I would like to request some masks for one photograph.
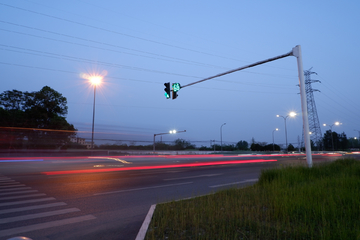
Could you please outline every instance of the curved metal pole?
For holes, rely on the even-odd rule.
[[[297,59],[298,71],[299,81],[300,91],[301,103],[302,111],[303,123],[304,139],[306,152],[306,156],[307,162],[309,167],[312,167],[312,161],[311,146],[310,142],[309,125],[306,94],[305,83],[303,66],[302,59],[301,47],[302,46],[298,45],[292,49],[292,55],[296,57]]]
[[[221,144],[221,151],[223,151],[222,140],[222,127],[227,124],[225,123],[221,125],[220,130]]]
[[[272,135],[273,145],[273,151],[275,151],[274,148],[274,132],[279,130],[277,129],[276,129],[272,131]]]
[[[95,111],[95,103],[96,89],[96,85],[94,85],[94,97],[93,108],[93,112],[92,127],[92,137],[91,144],[91,148],[94,149],[94,127]]]
[[[284,119],[285,125],[285,129],[286,143],[286,151],[288,151],[288,146],[287,133],[287,129],[286,118],[288,117],[287,115]]]

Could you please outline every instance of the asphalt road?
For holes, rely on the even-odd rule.
[[[99,157],[8,159],[0,158],[0,239],[6,239],[16,236],[25,236],[35,240],[54,239],[135,239],[145,217],[151,205],[159,203],[207,194],[229,187],[241,187],[256,182],[262,169],[274,167],[279,164],[298,163],[306,163],[303,156],[272,156],[259,156],[156,156]],[[314,163],[339,158],[339,155],[319,155],[314,157]]]

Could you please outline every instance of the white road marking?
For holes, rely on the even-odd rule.
[[[30,200],[19,201],[13,202],[0,203],[0,207],[4,206],[19,205],[17,204],[31,203],[38,202],[47,201],[56,200],[55,198],[51,197],[47,198],[43,198]]]
[[[1,189],[1,192],[9,191],[24,190],[31,189],[31,187],[20,187],[22,188],[18,188],[6,189]]]
[[[234,185],[250,182],[254,182],[259,180],[257,179],[250,179],[246,180],[238,182],[229,183],[225,184],[221,184],[217,185],[209,186],[211,188],[221,187],[225,186]]]
[[[28,190],[24,191],[10,192],[0,193],[0,196],[9,195],[19,194],[30,193],[38,192],[38,190]]]
[[[7,182],[15,182],[15,180],[10,179],[4,180],[6,179],[0,179],[0,183]]]
[[[164,179],[164,181],[179,180],[186,179],[197,178],[206,177],[210,177],[222,175],[222,173],[218,173],[220,174],[210,174],[200,175],[194,176],[184,177],[176,178]]]
[[[19,182],[0,182],[0,186],[7,185],[15,184],[19,184]]]
[[[54,203],[40,205],[36,205],[27,207],[22,207],[14,208],[10,209],[0,210],[0,214],[11,213],[16,212],[20,212],[30,210],[32,210],[46,208],[54,207],[67,205],[66,203],[62,202],[58,202]]]
[[[104,157],[89,157],[87,158],[100,159],[108,159],[113,160],[127,164],[132,164],[132,162],[128,162],[124,160],[118,158]]]
[[[145,238],[146,233],[150,224],[154,211],[156,207],[156,204],[153,205],[152,204],[145,219],[137,235],[135,240],[144,240]]]
[[[96,195],[101,195],[117,193],[128,192],[132,191],[145,190],[159,188],[175,186],[183,185],[187,184],[191,184],[194,182],[187,182],[183,183],[173,184],[161,185],[150,187],[139,188],[131,189],[124,190],[114,191],[99,193],[93,194]]]
[[[17,196],[5,197],[1,197],[0,200],[8,200],[21,198],[32,197],[44,196],[47,194],[40,193],[38,194],[23,195]]]
[[[39,218],[44,217],[53,216],[63,214],[80,211],[80,209],[76,208],[69,208],[67,209],[58,210],[32,214],[19,216],[0,219],[0,224],[10,223],[13,222],[22,221],[26,220]]]
[[[19,227],[0,231],[0,237],[8,236],[12,235],[16,235],[20,233],[23,233],[38,230],[65,225],[70,224],[82,222],[84,221],[96,219],[96,217],[92,215],[85,215],[83,216],[77,217],[60,220],[48,222],[46,223],[36,224],[23,227]]]
[[[21,187],[26,185],[22,184],[19,184],[17,185],[4,186],[0,186],[0,189],[4,188],[15,187]]]

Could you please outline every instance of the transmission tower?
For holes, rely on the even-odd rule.
[[[309,71],[308,69],[304,71],[305,81],[305,86],[307,101],[308,118],[309,122],[309,129],[311,133],[310,138],[317,147],[319,151],[322,146],[322,135],[318,116],[314,97],[313,92],[316,91],[320,92],[319,90],[315,89],[313,89],[311,84],[317,82],[322,83],[318,80],[312,80],[311,77],[312,74],[317,74],[316,72],[312,72],[310,67]]]

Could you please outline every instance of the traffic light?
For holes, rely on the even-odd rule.
[[[176,94],[178,93],[173,90],[172,97],[172,99],[176,99],[178,95]]]
[[[165,94],[164,94],[167,99],[171,98],[170,97],[170,91],[171,93],[170,86],[170,82],[166,83],[164,83],[165,89],[164,87]]]
[[[178,95],[177,93],[180,89],[181,87],[179,83],[173,83],[172,86],[173,96],[172,94],[172,99],[176,99]]]

